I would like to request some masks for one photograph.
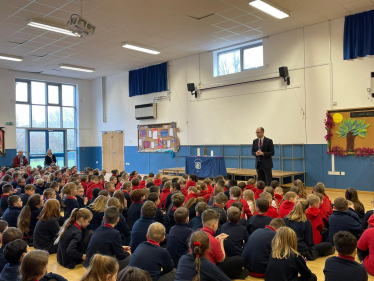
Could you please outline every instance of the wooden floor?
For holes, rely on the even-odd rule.
[[[48,267],[48,270],[59,274],[63,276],[70,281],[79,281],[85,270],[82,264],[78,265],[75,269],[72,270],[64,268],[57,263],[56,253],[55,255],[50,255]],[[323,270],[326,258],[320,258],[314,261],[308,261],[307,264],[310,269],[316,274],[319,280],[324,280]],[[374,208],[370,202],[374,199],[374,192],[359,192],[359,197],[361,201],[364,205],[366,211]],[[330,197],[331,201],[338,197],[344,197],[344,191],[336,190],[329,190],[325,193]],[[264,280],[257,278],[249,277],[245,280]],[[374,276],[369,275],[369,281],[374,281]],[[311,193],[311,189],[308,189],[308,193]],[[356,258],[357,262],[359,260]]]

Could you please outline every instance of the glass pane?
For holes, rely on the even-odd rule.
[[[57,86],[52,85],[48,85],[48,103],[51,104],[59,104],[59,87]]]
[[[75,130],[73,129],[68,129],[67,132],[67,150],[74,150],[76,149],[75,144],[76,144],[75,139]]]
[[[74,98],[75,100],[74,93],[74,88],[76,87],[69,85],[62,85],[62,105],[65,106],[74,106]]]
[[[68,155],[68,167],[76,166],[76,153],[75,151],[71,151],[67,153]]]
[[[62,132],[48,132],[49,134],[49,149],[51,149],[54,154],[60,153],[64,153],[64,133]]]
[[[63,128],[74,128],[75,122],[74,123],[75,117],[75,111],[74,107],[63,107],[62,110],[62,120]]]
[[[61,113],[61,109],[60,107],[52,106],[48,106],[48,127],[51,128],[61,128],[61,116],[60,111]]]
[[[39,165],[43,167],[44,167],[44,162],[45,158],[44,157],[42,158],[31,158],[30,160],[30,164],[32,168],[36,168]]]
[[[56,157],[57,163],[57,164],[60,168],[64,166],[65,166],[65,158],[63,157]]]
[[[21,102],[28,102],[28,96],[27,87],[27,83],[23,82],[16,82],[16,101]]]
[[[31,155],[36,154],[41,154],[45,155],[46,153],[46,132],[35,132],[31,131],[29,135],[30,137],[29,141],[30,145],[30,153]]]
[[[28,105],[20,104],[16,104],[16,127],[30,127],[30,106]]]
[[[248,69],[262,67],[263,65],[263,47],[261,44],[261,46],[245,49],[243,53],[244,58],[243,59],[243,67],[244,69]]]
[[[46,126],[46,122],[45,118],[46,118],[45,112],[46,108],[47,107],[43,106],[32,105],[32,127],[37,128],[45,128]]]
[[[26,130],[24,129],[16,129],[16,147],[17,151],[21,150],[23,151],[27,150],[25,149],[26,139]]]
[[[225,75],[240,72],[240,49],[225,53],[223,53],[218,55],[218,75]]]
[[[46,102],[45,83],[41,82],[31,82],[31,90],[32,104],[45,104]]]

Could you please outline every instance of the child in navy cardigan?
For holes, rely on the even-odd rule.
[[[182,192],[178,192],[174,194],[171,197],[172,205],[171,203],[169,211],[167,211],[164,217],[164,224],[166,229],[166,233],[169,233],[170,229],[175,225],[174,214],[174,213],[176,210],[184,205],[184,202],[185,198]]]
[[[4,249],[4,259],[8,262],[5,266],[1,272],[0,276],[0,280],[19,280],[19,268],[21,264],[21,262],[24,256],[29,250],[28,246],[26,242],[20,239],[17,239],[7,244]]]
[[[8,262],[4,259],[4,249],[7,244],[13,241],[18,239],[22,239],[22,231],[17,228],[12,227],[8,227],[2,234],[2,245],[0,249],[0,273]]]
[[[21,199],[23,204],[21,205],[25,206],[26,205],[29,198],[31,196],[35,194],[35,186],[30,184],[29,184],[25,186],[25,193],[23,194],[21,194]]]
[[[145,194],[144,190],[140,189],[136,189],[136,190],[131,191],[130,196],[132,203],[128,211],[128,217],[127,222],[130,229],[131,231],[136,221],[140,218],[141,214],[141,210],[143,205],[143,201],[145,198]]]
[[[119,265],[119,270],[121,270],[128,265],[131,255],[130,247],[121,245],[121,236],[118,230],[114,229],[115,225],[119,222],[119,210],[115,207],[111,206],[105,210],[104,219],[105,222],[104,225],[99,227],[93,234],[88,245],[84,266],[88,268],[91,258],[97,253],[104,255],[113,256],[117,258]],[[144,256],[143,261],[144,263]]]
[[[214,197],[213,202],[214,202],[212,206],[209,207],[209,209],[211,209],[215,211],[220,215],[219,226],[218,230],[220,230],[221,226],[225,223],[227,222],[227,215],[225,209],[224,209],[226,204],[228,200],[227,196],[223,193],[220,193],[215,196]]]
[[[145,241],[147,241],[147,237],[146,237],[148,229],[149,226],[154,222],[154,218],[156,213],[156,208],[155,204],[151,201],[146,201],[143,205],[141,209],[141,217],[135,223],[132,230],[131,235],[130,247],[133,253],[135,251],[139,244],[140,244]]]
[[[260,198],[255,201],[256,206],[256,210],[258,214],[253,216],[249,219],[247,229],[250,235],[256,230],[260,228],[264,228],[267,224],[268,226],[272,220],[272,218],[266,215],[267,212],[269,208],[269,203],[267,199],[263,198]]]
[[[102,195],[101,195],[96,198],[96,199],[94,203],[90,205],[90,206],[86,208],[91,211],[93,215],[93,217],[90,223],[87,227],[87,230],[90,231],[90,230],[94,231],[102,225],[102,223],[104,215],[104,210],[105,210],[108,199],[108,198]]]
[[[265,226],[265,228],[260,228],[254,231],[249,238],[245,246],[241,257],[244,259],[244,267],[249,271],[249,275],[259,278],[265,277],[265,274],[272,248],[271,244],[272,240],[275,236],[277,230],[281,227],[285,226],[284,220],[277,218],[271,221],[269,225]]]
[[[333,238],[335,247],[338,253],[339,253],[337,257],[331,257],[327,259],[325,263],[325,267],[323,271],[325,276],[325,281],[333,281],[337,280],[342,281],[349,281],[353,280],[358,281],[368,281],[368,275],[364,266],[360,264],[355,261],[355,257],[357,252],[357,241],[354,235],[346,231],[340,231],[335,234]]]
[[[87,207],[88,199],[88,198],[84,196],[84,188],[82,186],[78,186],[80,187],[77,187],[77,193],[75,197],[76,197],[78,203],[80,208],[84,208]]]
[[[155,222],[150,225],[147,232],[147,240],[141,243],[137,248],[133,254],[129,263],[129,266],[137,267],[146,271],[149,273],[153,281],[157,281],[162,276],[162,280],[169,281],[174,281],[175,275],[174,265],[168,251],[160,246],[160,244],[165,238],[165,228],[161,223]]]
[[[6,210],[8,207],[8,198],[9,198],[13,191],[13,186],[9,184],[6,184],[2,186],[2,193],[0,203],[0,211],[2,215]]]
[[[127,224],[126,220],[122,214],[121,212],[120,214],[119,221],[115,227],[115,229],[119,231],[121,235],[122,246],[123,245],[128,245],[127,240],[130,236],[130,231]],[[113,197],[109,199],[107,203],[107,207],[114,206],[118,208],[120,210],[121,205],[118,199],[114,197]]]
[[[227,257],[241,256],[243,249],[243,245],[248,239],[248,233],[246,228],[242,225],[238,224],[241,218],[241,213],[239,209],[235,207],[231,207],[227,210],[228,220],[230,221],[222,225],[221,232],[229,236],[224,240],[224,244],[225,252]]]
[[[66,198],[63,202],[65,206],[64,211],[64,219],[66,220],[70,218],[71,213],[75,208],[79,208],[80,207],[78,202],[75,196],[76,196],[76,187],[75,183],[68,183],[63,187],[62,192],[63,196],[66,195],[68,196]]]
[[[8,202],[9,206],[8,207],[4,213],[2,217],[2,220],[6,221],[8,223],[9,227],[17,227],[17,220],[20,213],[22,209],[22,203],[21,198],[17,195],[13,195],[8,198]]]
[[[83,239],[83,235],[82,231],[89,225],[92,218],[92,213],[87,209],[82,208],[80,209],[74,209],[69,219],[65,221],[65,222],[59,233],[59,235],[55,242],[57,244],[58,242],[57,255],[57,262],[61,265],[67,268],[72,269],[78,264],[86,259],[85,250],[86,246],[84,244]]]
[[[196,230],[202,228],[203,226],[202,222],[202,218],[201,216],[203,212],[209,208],[209,206],[207,203],[203,202],[199,202],[196,206],[195,209],[196,213],[196,217],[193,218],[189,223],[189,225],[192,230]]]
[[[157,208],[156,209],[155,222],[158,222],[163,223],[164,219],[164,215],[160,208],[157,207],[160,204],[160,201],[158,193],[154,192],[151,192],[147,197],[147,201],[151,201],[155,203],[155,204]],[[158,190],[159,192],[159,188],[156,186],[155,186]]]
[[[190,250],[186,255],[182,256],[179,262],[176,274],[175,281],[188,280],[192,280],[197,277],[202,281],[230,281],[231,279],[218,267],[209,261],[206,257],[206,251],[210,248],[209,239],[208,235],[203,231],[196,231],[192,233],[188,243]]]
[[[177,268],[178,264],[180,258],[187,253],[188,249],[188,245],[187,241],[193,230],[189,227],[188,223],[189,219],[189,213],[187,209],[183,207],[181,207],[174,212],[174,218],[176,222],[176,225],[172,227],[169,233],[168,238],[167,245],[167,249],[174,263],[174,267]]]

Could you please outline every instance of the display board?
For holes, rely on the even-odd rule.
[[[365,156],[374,154],[374,107],[367,107],[365,108],[357,108],[333,110],[327,111],[325,123],[325,127],[327,131],[325,138],[328,142],[328,153],[344,156],[346,155]]]
[[[179,130],[175,121],[170,123],[158,124],[138,125],[138,152],[178,152],[180,145],[178,134]]]

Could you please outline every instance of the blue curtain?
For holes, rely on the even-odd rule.
[[[164,63],[147,67],[135,70],[129,72],[129,95],[130,97],[152,93],[158,92],[167,91],[168,82],[167,81],[167,62]]]
[[[370,55],[374,55],[374,10],[369,11],[348,16],[345,17],[344,36],[344,60],[354,59],[358,57],[364,57]]]

